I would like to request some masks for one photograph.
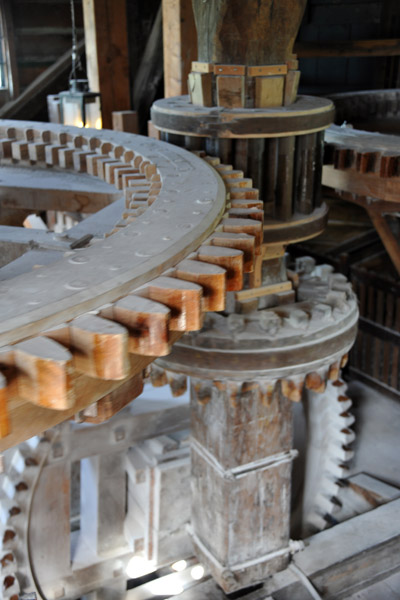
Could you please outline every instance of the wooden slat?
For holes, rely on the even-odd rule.
[[[359,57],[396,56],[400,55],[400,38],[392,39],[362,40],[354,40],[331,42],[297,42],[294,47],[294,51],[299,58],[322,57]]]

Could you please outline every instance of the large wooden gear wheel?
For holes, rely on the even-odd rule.
[[[79,238],[36,235],[35,244],[43,249],[50,240],[65,251],[59,260],[0,283],[1,405],[0,450],[10,446],[64,420],[137,376],[140,380],[130,386],[131,399],[141,391],[141,372],[154,357],[167,354],[173,342],[185,332],[201,329],[204,311],[224,310],[226,292],[242,288],[243,273],[251,271],[255,254],[259,253],[262,240],[262,218],[251,208],[231,209],[223,181],[207,162],[180,148],[148,138],[121,133],[26,122],[3,121],[0,128],[1,167],[7,171],[8,189],[18,186],[21,169],[32,169],[32,186],[38,173],[42,173],[43,187],[50,168],[60,176],[59,187],[51,192],[62,199],[64,191],[66,171],[73,171],[93,182],[95,176],[114,187],[113,203],[76,227]],[[38,190],[25,190],[18,197],[18,207],[33,207],[37,212],[49,207],[41,205]],[[100,206],[104,206],[104,194],[97,197],[88,192],[81,212],[96,212],[96,198],[101,198]],[[11,235],[17,228],[8,228],[6,233]],[[82,195],[75,194],[77,203]]]

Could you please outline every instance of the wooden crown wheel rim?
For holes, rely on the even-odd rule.
[[[42,415],[37,408],[56,409],[60,415],[45,422],[47,428],[67,418],[141,373],[154,357],[167,354],[173,342],[185,332],[201,329],[204,312],[224,310],[226,292],[242,289],[244,273],[252,271],[256,254],[260,255],[263,233],[262,211],[240,195],[239,208],[226,193],[236,183],[223,180],[211,166],[216,160],[204,160],[180,148],[148,138],[109,131],[81,130],[76,128],[37,123],[5,121],[0,126],[1,164],[41,168],[72,169],[100,177],[121,191],[121,227],[110,226],[110,235],[102,240],[94,240],[89,247],[66,252],[61,260],[13,279],[0,284],[0,425],[1,449],[37,433],[45,426],[33,424]],[[14,435],[12,430],[23,416],[26,429]],[[137,384],[135,395],[142,389]]]

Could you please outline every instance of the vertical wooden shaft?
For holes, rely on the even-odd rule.
[[[130,110],[130,91],[126,12],[126,0],[83,0],[83,6],[87,71],[91,91],[100,92],[101,96],[103,128],[112,129],[112,111]]]
[[[227,593],[247,587],[265,579],[270,574],[286,567],[288,560],[290,489],[292,426],[290,401],[280,396],[278,391],[273,392],[258,382],[236,382],[232,381],[208,382],[209,392],[207,393],[207,383],[192,378],[191,395],[192,421],[192,516],[193,540],[200,559]]]
[[[245,0],[221,0],[215,1],[193,0],[193,10],[195,18],[198,38],[198,60],[204,62],[244,65],[258,65],[281,64],[290,59],[294,42],[299,28],[306,4],[306,0]]]
[[[170,97],[188,94],[187,81],[191,66],[191,62],[197,59],[197,39],[192,7],[191,0],[162,0],[163,40],[164,84],[164,93],[165,97]]]
[[[297,140],[296,156],[295,179],[295,211],[303,214],[309,214],[313,209],[313,205],[316,164],[316,153],[317,135],[316,133],[299,136]]]
[[[293,171],[294,159],[295,137],[293,136],[279,138],[278,145],[278,162],[277,171],[276,192],[275,215],[278,219],[287,220],[292,216],[293,210]]]

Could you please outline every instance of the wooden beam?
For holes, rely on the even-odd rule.
[[[364,40],[357,40],[330,42],[297,42],[294,47],[294,51],[300,58],[323,57],[357,57],[396,56],[400,55],[400,39],[396,38],[394,39]]]
[[[67,50],[58,60],[39,75],[18,97],[4,105],[0,110],[0,118],[16,118],[20,117],[29,118],[37,114],[27,110],[29,105],[41,106],[39,100],[51,91],[51,87],[58,78],[66,74],[71,69],[71,50]],[[78,55],[82,54],[84,50],[84,41],[80,41],[77,46]]]
[[[384,216],[378,212],[372,209],[366,209],[382,241],[399,275],[400,275],[400,246],[397,239],[390,228]]]
[[[162,54],[162,10],[160,6],[151,29],[141,61],[133,83],[133,98],[134,108],[139,114],[139,123],[148,118],[148,113],[151,105],[155,99],[158,87],[163,75]],[[140,131],[140,133],[145,133],[145,131]]]
[[[322,184],[336,190],[340,190],[363,196],[385,200],[394,203],[393,211],[395,208],[395,203],[399,204],[399,194],[400,190],[398,177],[387,178],[383,178],[374,173],[360,173],[353,169],[344,169],[346,170],[336,169],[330,165],[324,165],[323,170]]]
[[[83,6],[87,69],[90,89],[101,94],[103,128],[112,129],[112,111],[127,110],[131,108],[130,95],[128,48],[127,35],[126,8],[126,0],[83,0]]]
[[[197,37],[193,13],[191,0],[162,0],[163,34],[163,38],[164,82],[164,93],[165,97],[170,97],[182,95],[188,93],[187,83],[188,75],[191,69],[191,62],[196,60],[197,56]]]
[[[317,534],[307,539],[307,545],[305,549],[294,556],[293,562],[310,580],[319,593],[326,598],[345,598],[399,570],[399,534],[397,528],[393,526],[399,520],[400,500],[397,499]],[[300,600],[305,598],[304,585],[290,568],[282,573],[276,574],[266,582],[263,591],[265,595],[270,594],[277,600]],[[260,593],[260,599],[265,596]]]

